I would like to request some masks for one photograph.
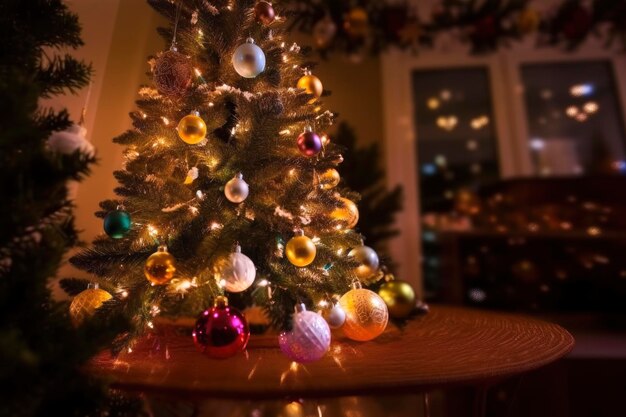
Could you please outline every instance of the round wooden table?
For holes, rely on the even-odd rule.
[[[275,336],[253,336],[246,352],[226,360],[214,360],[204,357],[196,351],[190,336],[170,331],[145,337],[134,346],[132,351],[113,358],[105,352],[93,360],[89,371],[112,378],[117,388],[156,394],[165,394],[185,397],[253,399],[306,398],[413,393],[464,385],[486,387],[501,380],[542,367],[561,358],[573,348],[574,339],[567,331],[557,325],[524,316],[445,306],[432,306],[429,314],[415,318],[403,330],[392,326],[375,341],[363,343],[347,340],[339,332],[335,335],[330,353],[320,361],[305,365],[296,365],[282,355],[277,347]],[[476,414],[481,414],[483,409],[479,398]]]

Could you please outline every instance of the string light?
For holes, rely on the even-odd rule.
[[[265,287],[269,285],[269,281],[265,280],[267,279],[264,279],[260,280],[257,284],[257,286],[261,287]]]
[[[167,117],[163,116],[161,118],[163,122],[166,126],[169,126],[170,122],[170,121]]]
[[[147,227],[149,235],[153,237],[155,237],[157,236],[159,232],[157,228],[151,224],[150,223]]]

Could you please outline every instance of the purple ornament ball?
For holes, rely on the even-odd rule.
[[[314,132],[310,131],[306,131],[299,135],[297,140],[298,148],[302,154],[308,157],[312,157],[317,155],[322,149],[322,141],[320,137]]]

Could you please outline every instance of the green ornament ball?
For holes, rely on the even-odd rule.
[[[123,238],[131,228],[131,218],[128,212],[121,210],[114,210],[107,214],[104,220],[104,230],[107,235],[112,238],[117,239]]]

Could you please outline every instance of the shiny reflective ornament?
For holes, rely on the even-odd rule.
[[[311,311],[306,311],[304,304],[301,304],[292,319],[292,330],[288,332],[282,332],[279,336],[279,345],[282,352],[292,360],[301,363],[306,363],[316,361],[320,359],[325,355],[329,348],[331,339],[330,329],[323,317],[316,313]]]
[[[192,112],[192,113],[182,118],[179,123],[177,128],[178,136],[186,143],[192,145],[200,143],[201,141],[205,139],[207,131],[207,126],[203,119],[200,117],[198,112]]]
[[[98,288],[97,283],[91,288],[87,289],[75,296],[70,305],[69,311],[72,322],[75,326],[79,325],[86,319],[94,315],[96,310],[101,307],[103,303],[111,299],[113,297],[108,292]]]
[[[348,256],[360,264],[354,269],[354,271],[357,277],[361,280],[366,280],[372,277],[377,273],[379,266],[379,259],[377,253],[371,248],[367,246],[360,246],[351,250],[348,255]]]
[[[193,70],[191,62],[189,58],[180,53],[174,47],[158,57],[155,63],[153,71],[153,78],[155,85],[160,93],[169,96],[178,97],[183,95],[191,85],[193,78]]]
[[[346,314],[345,312],[339,303],[333,303],[331,307],[322,310],[322,315],[323,317],[331,328],[336,329],[342,327],[345,322],[346,318]]]
[[[369,29],[368,15],[366,10],[360,7],[356,7],[351,9],[344,18],[344,29],[349,36],[353,39],[363,39],[368,35]]]
[[[248,197],[249,193],[249,186],[243,178],[243,174],[239,173],[226,183],[224,190],[225,195],[228,200],[234,203],[241,203]]]
[[[250,335],[249,327],[245,316],[235,308],[228,306],[228,302],[225,297],[219,296],[215,302],[214,307],[208,309],[201,313],[197,320],[192,334],[194,342],[198,350],[211,358],[222,359],[233,356],[244,350],[248,342]]]
[[[300,151],[304,156],[311,157],[316,156],[322,149],[322,142],[320,137],[309,127],[307,127],[304,132],[299,135],[297,139],[297,144]]]
[[[275,12],[270,2],[264,1],[260,1],[255,5],[254,10],[255,16],[257,20],[266,26],[270,25],[275,19]]]
[[[168,283],[173,278],[176,271],[175,260],[173,256],[167,251],[167,246],[161,245],[156,252],[151,255],[147,260],[145,264],[144,271],[146,277],[152,284],[161,285]]]
[[[331,189],[335,187],[339,184],[341,178],[337,170],[333,169],[334,168],[330,168],[320,174],[318,180],[321,188],[327,190]]]
[[[254,44],[253,38],[248,38],[245,43],[239,46],[235,51],[232,57],[232,63],[237,73],[244,78],[254,78],[265,70],[266,60],[264,53],[261,48]]]
[[[314,96],[309,101],[309,103],[313,103],[322,95],[323,91],[323,87],[322,83],[320,79],[314,75],[308,73],[300,78],[297,83],[297,88],[305,90],[307,94]]]
[[[223,283],[225,290],[231,292],[241,292],[246,290],[253,284],[256,274],[256,269],[252,260],[241,252],[241,248],[238,244],[233,252],[217,266],[217,272],[215,276],[218,281]]]
[[[316,46],[320,49],[324,49],[328,47],[332,42],[335,36],[337,31],[337,27],[335,23],[332,18],[328,15],[318,21],[313,27],[312,33]]]
[[[348,199],[340,197],[341,206],[333,210],[330,214],[331,218],[342,223],[345,227],[349,228],[353,228],[358,223],[359,217],[359,212],[357,207],[355,203]]]
[[[92,144],[86,137],[87,131],[85,127],[78,124],[74,124],[67,129],[62,131],[56,131],[51,134],[47,141],[47,146],[51,151],[65,155],[70,155],[78,151],[86,156],[93,157],[95,154],[95,150]]]
[[[384,283],[378,290],[378,294],[386,303],[389,313],[392,318],[401,319],[408,317],[416,307],[416,295],[412,286],[408,283],[404,281],[395,279]]]
[[[349,291],[341,297],[339,302],[346,314],[346,319],[342,329],[345,335],[352,340],[361,341],[366,341],[374,339],[384,332],[388,321],[388,312],[387,307],[383,299],[375,293],[369,290],[361,288],[356,288]]]
[[[131,228],[131,218],[129,213],[121,209],[116,209],[116,210],[109,212],[104,219],[103,225],[105,233],[110,237],[115,239],[119,239],[124,237],[128,232]]]
[[[287,243],[285,250],[286,255],[289,261],[295,266],[302,267],[309,265],[314,261],[316,254],[316,247],[313,241],[306,236],[296,236],[290,239]]]

